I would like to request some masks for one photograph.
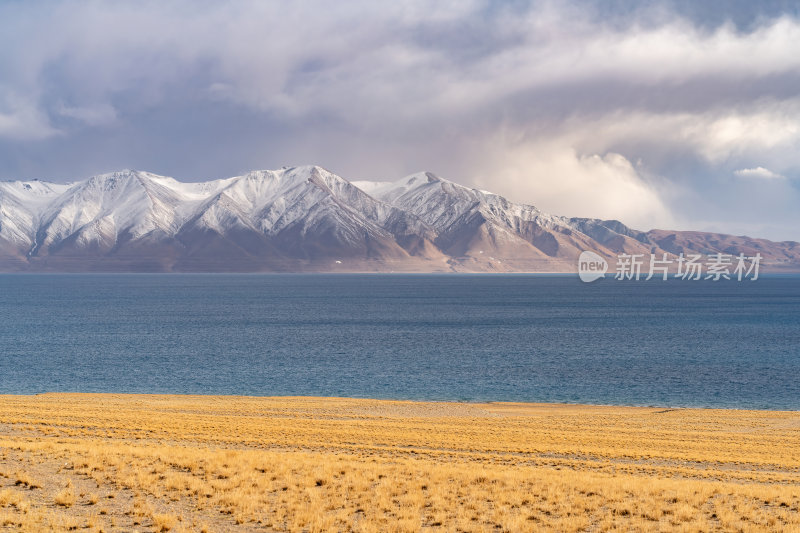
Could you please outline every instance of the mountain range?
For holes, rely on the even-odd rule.
[[[800,271],[800,244],[712,233],[661,230],[639,231],[613,220],[553,216],[528,205],[513,203],[499,195],[459,185],[424,171],[393,182],[349,181],[316,165],[254,172],[235,177],[199,183],[187,183],[146,172],[127,170],[100,175],[68,185],[35,180],[0,183],[0,271],[273,272],[575,272],[577,259],[582,250],[590,250],[614,262],[619,253],[676,255],[682,253],[749,255],[761,254],[763,271]]]

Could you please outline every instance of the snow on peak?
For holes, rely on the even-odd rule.
[[[0,182],[0,238],[13,243],[20,247],[28,247],[33,240],[39,221],[39,214],[56,197],[68,189],[71,185],[57,184],[36,180],[30,181],[18,181]]]
[[[0,184],[0,238],[28,245],[34,253],[70,239],[82,246],[96,246],[102,250],[110,250],[122,242],[144,238],[180,238],[182,231],[191,229],[225,235],[234,229],[258,232],[266,238],[290,229],[303,235],[310,231],[332,232],[354,242],[362,238],[365,233],[384,237],[388,234],[434,239],[435,235],[450,231],[477,215],[509,230],[519,226],[519,221],[547,216],[532,207],[512,203],[499,196],[456,184],[429,172],[418,172],[392,182],[348,181],[320,166],[306,165],[272,170],[255,170],[230,178],[194,183],[179,182],[169,177],[132,169],[100,174],[71,185],[60,185],[43,182],[17,182]]]
[[[439,231],[447,231],[471,213],[481,213],[486,218],[506,227],[512,227],[516,224],[515,220],[533,220],[544,215],[533,206],[513,203],[498,195],[460,185],[440,177],[430,172],[418,172],[393,182],[358,181],[353,184],[375,197],[396,207],[412,212]]]

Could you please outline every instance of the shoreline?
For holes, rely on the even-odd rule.
[[[603,403],[502,400],[456,400],[374,397],[344,396],[282,395],[213,394],[184,393],[114,392],[47,391],[36,393],[0,393],[0,400],[4,397],[37,397],[62,395],[67,396],[151,397],[213,399],[217,398],[263,400],[343,400],[385,402],[404,402],[420,404],[450,404],[479,406],[504,405],[511,405],[537,407],[555,406],[596,408],[619,408],[717,411],[800,413],[800,409],[780,409],[749,407],[701,406],[681,404],[625,404]]]

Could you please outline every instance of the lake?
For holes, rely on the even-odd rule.
[[[52,391],[259,395],[309,395],[431,400],[561,402],[604,404],[800,409],[800,276],[762,276],[758,281],[617,281],[607,278],[585,285],[575,275],[201,274],[68,274],[14,275],[0,275],[0,393],[28,394]]]

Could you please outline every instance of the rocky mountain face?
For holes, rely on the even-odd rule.
[[[124,171],[106,174],[68,185],[37,181],[0,183],[0,271],[156,271],[241,272],[275,271],[542,272],[575,272],[578,254],[589,249],[613,262],[619,253],[648,254],[761,254],[763,271],[800,271],[800,244],[698,232],[636,231],[617,221],[552,216],[528,205],[516,204],[498,195],[461,186],[428,173],[415,174],[395,182],[350,182],[320,167],[308,166],[253,172],[237,177],[200,183],[186,183],[141,171]]]

